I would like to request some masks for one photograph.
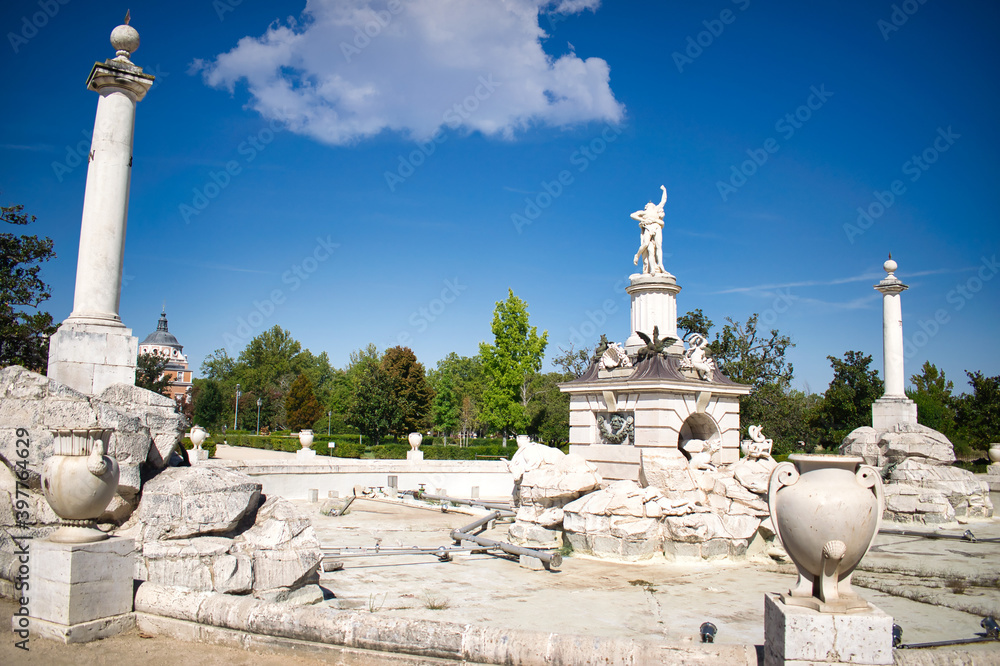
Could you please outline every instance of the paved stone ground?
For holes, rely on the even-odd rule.
[[[567,557],[559,572],[527,570],[512,561],[489,555],[458,556],[451,562],[440,562],[433,556],[406,556],[343,558],[344,570],[324,574],[322,582],[336,597],[330,605],[403,617],[477,623],[542,631],[656,639],[680,643],[697,641],[700,624],[709,620],[719,627],[717,642],[753,644],[763,643],[763,593],[785,591],[794,581],[794,566],[765,562],[675,564],[662,559],[641,563],[614,563],[576,556]],[[952,541],[881,535],[863,565],[868,569],[857,576],[877,588],[859,588],[859,593],[891,615],[903,627],[905,641],[920,642],[972,637],[980,630],[979,608],[1000,610],[1000,543]],[[395,506],[359,498],[343,518],[316,516],[315,521],[323,546],[450,546],[449,531],[475,520],[472,516]],[[979,538],[1000,538],[1000,520],[938,530],[958,535],[970,527]],[[507,526],[501,524],[484,536],[503,540]],[[300,501],[299,506],[314,511],[316,506]]]

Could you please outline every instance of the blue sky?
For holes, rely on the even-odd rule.
[[[470,356],[490,334],[491,310],[510,288],[528,303],[532,323],[549,332],[549,359],[571,343],[592,347],[601,333],[622,342],[629,334],[626,282],[640,235],[629,215],[667,188],[665,262],[681,286],[679,312],[700,308],[719,325],[755,313],[794,340],[795,386],[823,392],[832,375],[826,357],[855,349],[871,354],[881,369],[881,307],[873,285],[890,250],[909,289],[903,296],[908,375],[929,358],[963,389],[965,369],[1000,374],[996,334],[1000,301],[996,122],[1000,7],[980,2],[660,2],[408,0],[396,2],[133,2],[128,5],[143,44],[131,59],[159,79],[138,107],[121,316],[140,339],[155,328],[161,305],[196,369],[210,352],[226,345],[234,356],[250,338],[276,323],[340,367],[359,346],[407,344],[428,367],[452,350]],[[54,238],[58,257],[43,270],[54,291],[47,307],[59,321],[71,311],[86,163],[97,98],[84,84],[93,62],[114,56],[107,38],[127,6],[39,0],[3,3],[3,89],[0,179],[3,203],[21,203],[38,218],[34,232]]]

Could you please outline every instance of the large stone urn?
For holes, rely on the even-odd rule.
[[[1000,463],[1000,443],[991,443],[988,450],[988,457],[992,464]]]
[[[61,520],[61,526],[48,539],[61,543],[88,543],[108,539],[108,534],[96,529],[96,519],[103,513],[115,494],[119,480],[119,464],[113,457],[106,455],[109,440],[113,430],[108,428],[61,428],[52,430],[54,437],[54,454],[45,463],[42,474],[42,488],[48,503]]]
[[[851,588],[852,573],[868,550],[880,526],[884,503],[881,477],[875,468],[864,464],[863,458],[855,456],[792,454],[787,461],[777,465],[770,476],[768,502],[772,520],[782,544],[798,570],[797,586],[781,597],[785,604],[812,608],[823,612],[844,613],[869,607]]]
[[[302,449],[311,449],[314,439],[314,432],[310,429],[303,429],[299,431],[298,436]]]

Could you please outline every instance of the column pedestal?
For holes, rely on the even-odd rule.
[[[658,334],[661,339],[668,337],[677,338],[676,322],[677,318],[676,296],[681,290],[674,277],[669,272],[655,275],[635,274],[630,276],[630,285],[625,290],[631,297],[631,334],[625,344],[626,352],[633,354],[646,343],[635,333],[639,331],[652,337],[654,327],[658,327]],[[685,351],[681,340],[677,340],[667,349],[668,353],[680,355]]]
[[[872,405],[872,419],[874,429],[879,432],[891,430],[895,424],[917,424],[917,404],[907,397],[883,396],[875,401]]]
[[[55,543],[44,539],[33,542],[30,548],[29,574],[31,578],[31,593],[28,600],[30,634],[68,643],[88,642],[117,634],[134,626],[133,603],[133,579],[135,542],[132,538],[113,537],[96,543],[76,544]],[[19,617],[13,617],[14,629],[18,629]]]
[[[113,384],[121,383],[135,385],[138,340],[129,329],[121,325],[113,326],[74,321],[70,319],[63,323],[50,339],[48,377],[90,396],[97,395]]]
[[[767,593],[765,597],[765,630],[764,665],[768,666],[871,665],[893,665],[892,632],[893,618],[870,603],[867,609],[850,613],[825,613],[802,607],[785,605],[777,594]]]

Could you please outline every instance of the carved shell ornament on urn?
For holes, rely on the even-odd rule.
[[[48,503],[61,520],[61,526],[48,538],[52,541],[63,543],[90,543],[107,539],[109,535],[96,528],[96,520],[104,511],[114,496],[118,486],[120,472],[118,462],[106,452],[113,428],[56,428],[51,430],[54,436],[54,453],[45,463],[42,474],[42,489]]]
[[[310,429],[303,429],[299,431],[298,436],[302,449],[310,449],[313,443],[314,439],[314,432]]]
[[[879,529],[884,508],[883,486],[879,472],[858,456],[794,454],[773,469],[769,482],[768,503],[774,525],[782,544],[798,570],[798,580],[795,587],[781,597],[784,604],[807,607],[821,612],[844,613],[868,608],[868,603],[852,590],[851,581],[853,572],[870,547]]]
[[[413,432],[408,435],[408,442],[410,446],[412,451],[418,451],[422,441],[422,434],[418,432]]]

